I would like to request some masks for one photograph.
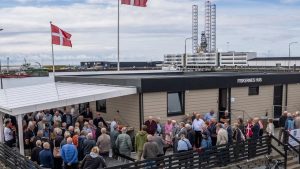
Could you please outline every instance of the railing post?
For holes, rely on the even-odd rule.
[[[268,141],[267,140],[268,144],[268,155],[270,155],[272,150],[271,148],[272,140],[272,135],[267,134],[269,135],[267,135]]]
[[[285,152],[284,161],[284,168],[287,169],[287,151],[288,147],[286,143],[284,145],[284,152],[285,150],[284,154]]]

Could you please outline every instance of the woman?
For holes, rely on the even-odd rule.
[[[99,155],[99,148],[96,146],[92,148],[90,154],[86,155],[81,164],[80,169],[96,169],[105,168],[106,166],[105,160],[100,156]]]
[[[268,119],[268,123],[266,128],[266,132],[270,135],[274,135],[275,133],[274,128],[275,128],[273,123],[273,119]]]
[[[133,148],[132,145],[131,139],[129,135],[125,132],[127,132],[127,128],[125,127],[124,126],[121,130],[122,134],[118,135],[117,139],[115,143],[116,143],[116,146],[119,151],[120,154],[130,157],[131,156],[131,152]]]
[[[253,120],[251,117],[249,120],[248,118],[246,129],[246,137],[248,138],[252,138],[253,134],[252,127],[253,129]]]
[[[53,142],[54,146],[53,152],[54,160],[54,169],[62,169],[62,159],[60,153],[60,147],[61,143],[63,140],[64,139],[62,135],[62,130],[59,128],[55,128],[54,131],[55,138]]]

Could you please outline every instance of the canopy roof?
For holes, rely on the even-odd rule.
[[[12,115],[27,114],[25,113],[31,112],[54,108],[62,107],[70,105],[88,102],[122,96],[129,95],[138,93],[135,87],[126,87],[107,85],[88,84],[68,83],[57,82],[55,83],[48,83],[40,85],[12,88],[0,90],[0,112],[6,113]]]

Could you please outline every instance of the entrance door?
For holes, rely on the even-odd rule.
[[[231,101],[230,103],[231,97],[231,89],[229,88],[230,89],[224,88],[220,88],[219,91],[219,111],[218,109],[219,115],[218,113],[219,117],[219,121],[221,116],[222,117],[224,114],[225,110],[228,110],[230,113],[231,109],[230,111],[231,105],[230,106]]]
[[[274,118],[279,118],[281,116],[282,112],[282,106],[283,90],[283,85],[275,85],[274,88],[274,95],[273,106],[274,114]]]

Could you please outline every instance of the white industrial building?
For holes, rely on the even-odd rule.
[[[256,52],[239,52],[232,51],[228,52],[220,52],[219,55],[219,65],[222,66],[248,66],[248,60],[255,58],[256,58],[257,55]]]
[[[248,66],[253,67],[295,67],[293,66],[299,67],[300,65],[300,57],[257,57],[248,60]]]

